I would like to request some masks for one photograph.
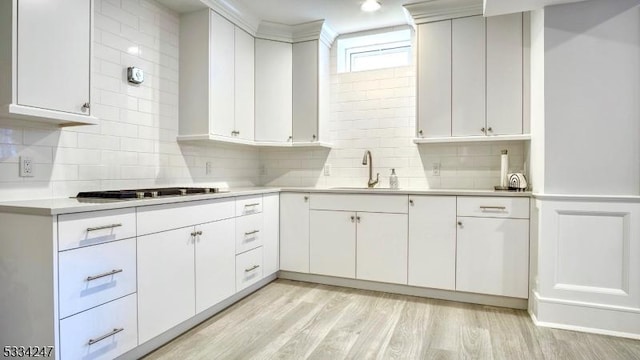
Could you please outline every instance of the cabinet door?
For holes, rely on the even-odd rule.
[[[281,193],[280,199],[280,270],[300,272],[305,273],[309,272],[309,193]]]
[[[195,315],[194,251],[193,238],[191,234],[194,230],[190,227],[137,237],[138,294],[138,311],[139,343],[141,344],[149,340]]]
[[[279,271],[279,215],[280,201],[278,192],[277,193],[263,195],[263,257],[263,273],[265,277]]]
[[[195,295],[196,313],[203,311],[231,296],[235,293],[235,219],[229,219],[196,226],[195,230],[202,233],[196,237],[195,254]]]
[[[235,132],[234,119],[234,96],[235,92],[234,65],[234,25],[215,12],[211,11],[210,16],[210,101],[210,128],[212,134],[231,137],[234,130]]]
[[[528,298],[529,230],[529,221],[525,219],[509,219],[458,217],[459,223],[457,233],[457,255],[456,290],[470,292],[522,298]]]
[[[255,141],[287,142],[292,134],[292,44],[262,39],[255,39]]]
[[[82,111],[83,104],[90,101],[90,83],[91,7],[92,2],[84,0],[50,1],[30,0],[19,0],[18,4],[17,63],[17,104],[78,114],[88,114]]]
[[[452,66],[451,70],[452,80],[452,119],[451,124],[452,136],[484,136],[485,122],[485,19],[481,16],[474,16],[452,20]]]
[[[456,196],[410,196],[409,224],[408,285],[451,290],[455,290],[456,250]]]
[[[418,136],[427,138],[432,137],[451,137],[451,30],[451,20],[443,21],[418,25]]]
[[[407,272],[408,216],[403,214],[363,213],[357,212],[357,266],[356,277],[359,279],[403,284],[407,284]]]
[[[356,212],[333,211],[313,210],[310,213],[310,273],[350,278],[355,278],[356,250],[356,222],[355,224]]]
[[[239,138],[247,140],[254,140],[254,50],[255,52],[254,38],[249,34],[235,26],[235,129]]]
[[[522,119],[523,75],[523,64],[522,13],[488,17],[486,31],[487,71],[487,126],[492,129],[487,135],[522,134],[523,130]]]
[[[318,97],[319,93],[318,82],[318,71],[319,49],[318,40],[303,42],[293,44],[293,135],[293,141],[300,142],[317,141],[318,127]]]

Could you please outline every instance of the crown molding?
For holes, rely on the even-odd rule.
[[[423,2],[403,5],[410,14],[416,24],[420,24],[468,16],[483,15],[483,0],[430,0]]]
[[[287,25],[268,21],[261,21],[257,29],[256,36],[258,38],[269,40],[285,42],[293,43],[293,33],[292,26]]]
[[[330,28],[323,19],[315,21],[291,26],[267,21],[261,21],[255,37],[270,40],[293,43],[315,40],[321,41],[330,47],[338,34]]]
[[[256,36],[260,23],[260,19],[257,17],[244,6],[235,0],[199,0],[205,5],[227,19],[253,36]]]

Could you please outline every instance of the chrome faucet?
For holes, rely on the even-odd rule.
[[[366,149],[363,159],[362,164],[365,165],[369,164],[369,173],[368,188],[373,188],[379,181],[379,173],[377,173],[377,176],[375,180],[373,179],[372,174],[372,155],[370,151]]]

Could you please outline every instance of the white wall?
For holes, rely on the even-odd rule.
[[[484,144],[415,145],[411,140],[415,137],[416,115],[416,65],[378,70],[337,74],[337,47],[335,42],[331,52],[331,105],[328,142],[335,144],[335,149],[310,151],[292,150],[262,150],[261,159],[266,175],[262,176],[262,184],[280,186],[365,186],[368,178],[368,167],[361,164],[365,149],[371,150],[373,157],[374,173],[380,173],[381,187],[387,187],[391,168],[395,168],[402,188],[446,188],[491,189],[499,183],[500,161],[500,150],[508,148],[510,156],[510,171],[524,171],[524,146],[521,142]],[[431,176],[432,163],[441,163],[441,176]],[[331,165],[331,176],[323,176],[324,163]]]
[[[640,195],[640,0],[593,0],[579,3],[547,7],[544,16],[544,46],[545,50],[544,79],[545,97],[544,101],[545,165],[544,191],[548,193]]]
[[[545,140],[544,136],[545,124],[545,111],[544,97],[545,93],[544,70],[545,53],[544,42],[544,10],[531,11],[530,20],[531,33],[530,70],[530,108],[531,130],[532,138],[530,144],[531,185],[535,193],[544,193],[545,155]]]
[[[176,184],[251,185],[259,182],[259,157],[257,149],[191,146],[178,144],[175,140],[178,130],[178,44],[179,16],[150,0],[95,0],[95,25],[92,85],[92,111],[101,120],[98,126],[71,127],[62,129],[38,126],[32,123],[0,118],[0,200],[71,196],[82,190],[126,188]],[[20,155],[32,156],[35,160],[36,178],[18,178],[18,159]],[[141,86],[128,85],[125,78],[126,68],[134,64],[145,71],[145,83]],[[209,176],[205,174],[205,161],[212,161],[213,171]],[[139,53],[130,54],[137,46]]]

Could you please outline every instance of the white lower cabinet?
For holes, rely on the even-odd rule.
[[[236,256],[236,290],[240,291],[252,285],[262,279],[263,270],[262,267],[263,256],[262,247],[257,248],[243,253]]]
[[[529,237],[529,221],[525,219],[458,217],[457,246],[456,290],[461,291],[521,298],[528,298]]]
[[[357,212],[357,260],[356,275],[357,279],[403,284],[407,284],[407,270],[408,216],[403,214],[365,213]]]
[[[409,210],[409,237],[408,260],[408,285],[450,290],[455,290],[456,270],[456,196],[416,196],[412,195],[409,199],[410,203]]]
[[[139,341],[143,343],[186,320],[195,315],[194,246],[193,227],[187,227],[138,237],[138,251],[137,255],[138,273],[138,307]]]
[[[136,318],[136,293],[127,296],[64,319],[60,321],[60,358],[65,359],[112,359],[138,346],[138,331]]]
[[[196,226],[195,261],[195,299],[196,313],[200,313],[234,294],[236,286],[235,281],[235,258],[236,252],[235,233],[235,219],[227,219]]]
[[[280,269],[282,270],[305,273],[309,273],[309,224],[310,220],[309,216],[309,199],[310,195],[307,193],[280,193]]]
[[[355,222],[356,212],[336,211],[310,210],[310,234],[309,267],[311,273],[325,275],[350,278],[355,278],[356,264],[356,226]]]
[[[276,273],[279,269],[279,218],[280,200],[279,193],[263,194],[263,223],[262,227],[263,231],[263,276],[267,276]]]

